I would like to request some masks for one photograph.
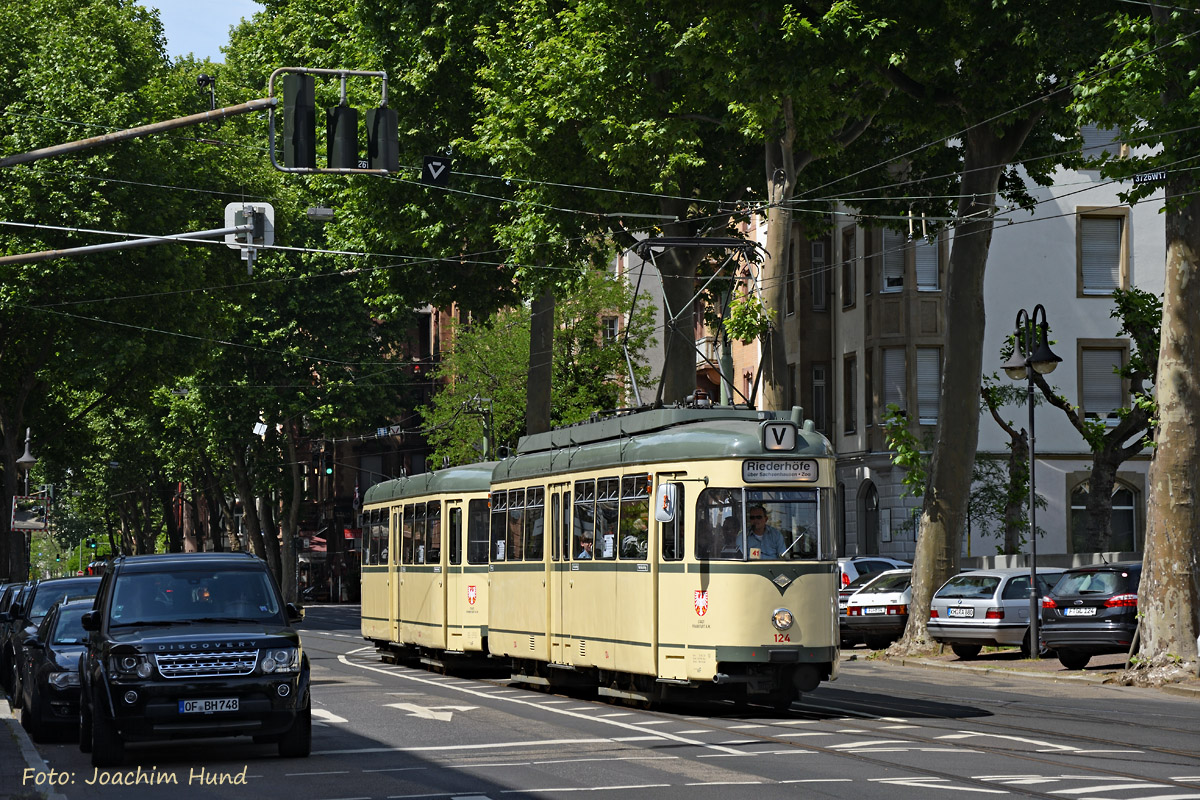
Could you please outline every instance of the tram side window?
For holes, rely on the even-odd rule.
[[[619,528],[620,536],[620,557],[626,560],[646,560],[648,551],[649,487],[648,475],[626,476],[621,479],[621,498]]]
[[[448,563],[452,565],[461,565],[462,551],[462,508],[451,508],[449,515],[447,531]]]
[[[507,492],[501,491],[491,493],[491,557],[493,561],[502,562],[506,560],[506,548],[507,516],[508,511],[507,504]]]
[[[571,513],[570,493],[566,491],[554,494],[556,498],[561,497],[561,524],[562,554],[562,560],[567,561],[571,552],[571,533],[570,529]]]
[[[544,489],[540,487],[535,487],[527,490],[526,495],[525,535],[524,555],[525,560],[542,561],[544,550],[545,506]]]
[[[548,518],[550,522],[551,552],[551,560],[555,562],[560,561],[560,505],[561,499],[559,493],[556,491],[551,494],[551,507]]]
[[[605,560],[616,559],[618,533],[620,481],[617,477],[597,479],[596,512],[595,558]]]
[[[572,551],[576,560],[588,560],[593,558],[595,534],[595,480],[590,480],[576,482],[574,492],[574,510],[573,517],[574,539]]]
[[[525,494],[524,490],[509,490],[508,495],[508,510],[506,540],[506,561],[521,561],[524,557],[524,540]]]
[[[427,528],[425,553],[426,563],[440,563],[441,545],[441,505],[439,501],[430,501],[427,507]]]
[[[387,509],[375,509],[372,513],[371,529],[372,533],[371,554],[371,564],[388,564],[388,529],[389,513]]]
[[[414,505],[416,510],[413,530],[414,548],[415,546],[414,563],[418,564],[422,564],[426,563],[426,503],[418,503]]]
[[[403,564],[413,564],[415,548],[414,543],[415,507],[412,503],[404,506],[402,532],[402,560]]]
[[[487,501],[482,499],[470,500],[468,505],[467,526],[467,564],[484,564],[488,563],[489,537],[489,517]]]
[[[685,554],[684,517],[685,501],[684,484],[675,482],[676,499],[674,520],[660,524],[660,529],[662,541],[662,556],[664,561],[671,561],[682,560]]]

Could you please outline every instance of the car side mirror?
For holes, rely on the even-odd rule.
[[[87,611],[81,617],[81,625],[85,631],[97,631],[100,627],[100,617],[93,611]]]
[[[8,619],[14,621],[19,619],[22,615],[22,605],[19,603],[14,603],[8,611]]]
[[[289,602],[285,606],[288,622],[299,622],[304,620],[304,610]]]
[[[40,640],[35,637],[31,637],[25,641],[25,647],[28,648],[38,649],[42,648],[43,644]]]

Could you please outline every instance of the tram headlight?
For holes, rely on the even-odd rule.
[[[791,628],[794,623],[794,617],[791,611],[786,608],[777,608],[772,615],[772,623],[777,630],[781,631],[785,631]]]

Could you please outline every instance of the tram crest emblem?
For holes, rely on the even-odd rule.
[[[472,585],[467,586],[467,600],[469,605],[474,605],[476,601],[477,595],[477,591],[476,586]]]
[[[693,602],[696,613],[700,617],[704,617],[709,607],[708,590],[694,590],[694,598]]]

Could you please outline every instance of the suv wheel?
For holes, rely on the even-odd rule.
[[[91,724],[92,731],[91,742],[91,762],[94,767],[108,767],[120,765],[124,757],[124,743],[112,722],[101,709],[92,715]]]
[[[1060,662],[1066,669],[1075,670],[1082,670],[1089,663],[1091,656],[1088,654],[1066,649],[1059,649],[1058,654],[1058,658]]]
[[[289,729],[282,734],[278,741],[278,752],[281,757],[290,758],[308,757],[311,750],[311,700],[309,700],[303,709],[297,715]]]

